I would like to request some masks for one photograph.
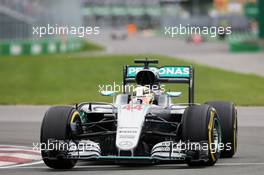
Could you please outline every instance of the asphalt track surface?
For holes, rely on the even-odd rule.
[[[23,174],[27,175],[36,174],[44,175],[49,174],[77,174],[75,175],[84,174],[128,174],[169,174],[198,174],[246,174],[244,175],[252,174],[261,175],[264,171],[264,116],[263,118],[264,111],[264,107],[238,107],[238,120],[239,124],[238,145],[238,153],[231,159],[220,159],[215,166],[203,168],[190,168],[184,164],[169,164],[137,166],[121,166],[112,164],[108,164],[87,162],[79,162],[75,168],[71,170],[54,170],[46,167],[41,161],[36,162],[36,164],[30,164],[16,167],[12,166],[8,168],[0,168],[0,175],[15,174]],[[45,112],[48,108],[48,106],[0,106],[0,144],[15,145],[19,145],[32,147],[33,143],[39,142],[39,137],[41,121]]]
[[[99,44],[104,46],[107,49],[106,54],[145,54],[147,55],[152,54],[165,55],[195,63],[206,65],[211,67],[215,67],[230,71],[249,74],[253,74],[257,75],[264,76],[264,52],[250,53],[229,53],[229,47],[227,42],[206,42],[198,44],[189,43],[182,39],[178,39],[174,38],[157,36],[152,33],[141,33],[131,37],[125,40],[113,40],[109,37],[111,32],[107,30],[102,32],[99,36],[88,38]],[[159,59],[157,58],[151,58],[154,59]]]

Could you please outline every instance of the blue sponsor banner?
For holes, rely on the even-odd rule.
[[[150,67],[149,69],[153,72],[158,74],[160,78],[189,78],[190,76],[190,67],[182,66],[165,66],[160,68],[154,67]],[[132,78],[136,76],[136,75],[139,71],[144,69],[144,67],[138,66],[129,66],[127,69],[127,77]]]

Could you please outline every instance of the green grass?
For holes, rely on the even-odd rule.
[[[145,55],[109,56],[78,57],[71,55],[54,55],[50,56],[28,57],[4,57],[0,58],[0,104],[72,104],[84,101],[111,101],[111,98],[100,96],[98,92],[98,84],[113,84],[114,81],[121,84],[122,78],[122,66],[128,64],[133,64],[133,58],[145,58]],[[195,65],[195,101],[201,103],[210,100],[226,100],[235,102],[238,105],[264,105],[264,77],[260,77],[253,75],[239,74],[199,65]],[[162,56],[155,56],[153,55],[148,58],[156,58],[160,59],[160,65],[189,65],[189,63]],[[166,89],[175,90],[182,90],[182,85],[171,85]],[[185,89],[183,96],[179,101],[186,100],[187,96]]]
[[[82,49],[82,51],[100,51],[104,50],[104,47],[101,46],[97,44],[93,43],[89,41],[84,41],[84,45]]]

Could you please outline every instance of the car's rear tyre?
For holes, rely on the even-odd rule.
[[[216,111],[220,119],[220,121],[222,128],[222,142],[225,146],[223,150],[221,152],[221,157],[224,158],[231,158],[236,153],[237,147],[237,111],[233,103],[229,102],[213,101],[212,102],[208,102],[205,104],[208,104],[216,109]]]
[[[218,159],[220,152],[218,147],[215,147],[213,151],[211,145],[215,144],[216,145],[221,142],[221,128],[219,120],[217,115],[214,109],[208,105],[193,105],[195,106],[191,106],[186,109],[183,115],[182,122],[182,140],[186,142],[198,142],[205,141],[208,147],[208,156],[207,160],[188,160],[187,163],[190,166],[210,166],[215,164]]]
[[[70,123],[75,121],[78,117],[79,119],[79,114],[77,110],[72,107],[68,106],[57,106],[55,107],[51,107],[46,113],[42,122],[40,140],[42,144],[46,144],[47,145],[49,139],[62,140],[68,140],[72,138],[71,134]],[[71,160],[60,157],[56,158],[55,154],[55,159],[51,159],[47,158],[47,152],[43,150],[41,152],[43,159],[44,162],[48,167],[56,169],[69,169],[74,167],[77,161],[75,160]]]

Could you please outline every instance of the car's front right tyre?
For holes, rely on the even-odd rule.
[[[44,118],[42,122],[41,130],[40,139],[42,146],[45,145],[47,146],[50,139],[57,140],[70,140],[71,138],[70,123],[74,121],[78,118],[79,118],[79,114],[77,110],[75,108],[68,106],[54,106],[56,107],[51,107],[45,114]],[[69,169],[74,167],[77,161],[75,160],[68,159],[62,156],[56,155],[56,150],[54,154],[54,150],[52,159],[48,157],[49,153],[46,149],[44,151],[42,147],[41,154],[44,162],[48,167],[56,169]]]

